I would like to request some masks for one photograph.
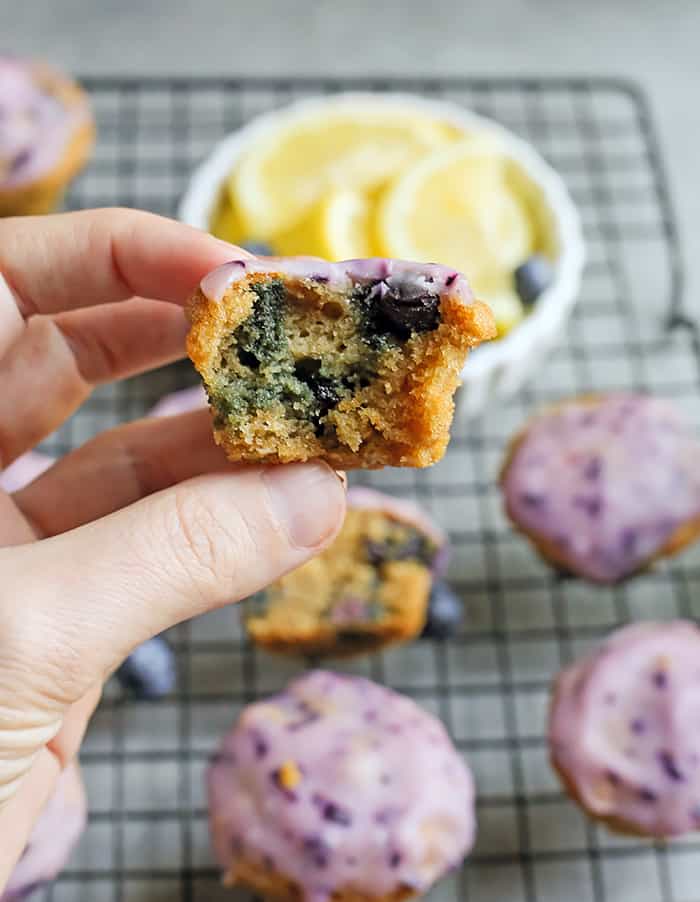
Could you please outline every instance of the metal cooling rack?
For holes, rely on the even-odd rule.
[[[479,839],[465,869],[442,882],[430,898],[447,902],[697,902],[700,844],[697,840],[658,844],[614,836],[586,821],[563,795],[549,767],[543,733],[551,676],[614,627],[639,618],[695,617],[700,611],[700,552],[697,548],[618,589],[597,588],[557,578],[507,526],[494,482],[506,441],[535,407],[554,398],[589,390],[644,389],[672,397],[700,427],[700,349],[697,331],[681,307],[681,273],[675,229],[648,109],[636,87],[612,80],[368,80],[351,84],[327,79],[218,81],[87,79],[99,124],[99,141],[92,165],[70,193],[69,206],[128,205],[173,215],[192,168],[219,138],[257,113],[304,95],[348,89],[406,90],[446,98],[496,118],[534,143],[563,175],[583,215],[589,255],[580,302],[566,334],[525,391],[477,421],[457,421],[447,458],[428,471],[389,470],[362,478],[388,491],[418,498],[449,531],[454,547],[451,576],[464,598],[467,613],[461,634],[449,642],[421,642],[360,660],[351,668],[407,693],[443,719],[474,770],[478,787]],[[171,632],[179,661],[179,689],[172,698],[156,703],[124,702],[109,690],[86,740],[82,757],[91,803],[90,825],[73,862],[45,896],[54,902],[214,901],[237,897],[220,889],[207,838],[203,775],[207,758],[244,703],[278,688],[304,664],[272,658],[245,643],[233,608],[186,624]],[[181,364],[98,391],[45,447],[60,455],[105,427],[141,415],[162,393],[192,382],[191,368]]]

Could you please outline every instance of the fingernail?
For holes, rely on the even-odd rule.
[[[336,529],[342,511],[344,488],[336,473],[322,462],[303,463],[271,467],[265,470],[263,477],[274,513],[286,530],[291,543],[297,547],[310,548],[319,545]]]

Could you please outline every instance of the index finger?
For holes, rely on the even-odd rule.
[[[74,213],[0,220],[0,273],[10,290],[3,293],[0,281],[0,301],[7,302],[5,295],[11,296],[23,317],[38,313],[46,314],[124,300],[136,295],[183,305],[201,277],[211,269],[240,255],[248,254],[203,232],[172,220],[145,212],[123,209],[102,209]],[[7,320],[0,312],[0,323]]]

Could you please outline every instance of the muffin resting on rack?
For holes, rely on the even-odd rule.
[[[445,570],[448,553],[446,535],[414,504],[365,488],[351,488],[348,493],[348,510],[343,527],[334,542],[325,552],[278,580],[265,590],[247,601],[246,628],[255,642],[272,651],[290,654],[349,656],[369,651],[416,636],[423,629],[431,585]]]
[[[210,827],[215,852],[229,885],[240,884],[270,898],[293,902],[401,900],[425,891],[447,871],[458,866],[472,845],[475,831],[474,790],[471,774],[440,723],[411,700],[362,678],[317,671],[305,674],[275,696],[247,707],[215,755],[208,773]]]
[[[677,553],[700,535],[700,442],[669,402],[641,395],[618,394],[598,397],[584,397],[563,402],[534,418],[511,444],[501,479],[506,511],[517,528],[528,537],[544,558],[559,568],[595,582],[616,583],[646,567],[656,559]]]

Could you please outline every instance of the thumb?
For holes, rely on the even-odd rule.
[[[139,643],[180,621],[252,594],[289,570],[299,566],[331,541],[343,520],[345,497],[342,479],[324,463],[314,462],[273,467],[249,467],[230,472],[199,477],[148,497],[119,512],[59,536],[31,545],[0,551],[0,575],[5,569],[1,599],[23,598],[23,605],[3,605],[13,625],[4,635],[14,639],[13,657],[19,654],[25,673],[34,673],[33,683],[43,673],[51,699],[64,704],[75,702],[95,681],[104,677]]]

